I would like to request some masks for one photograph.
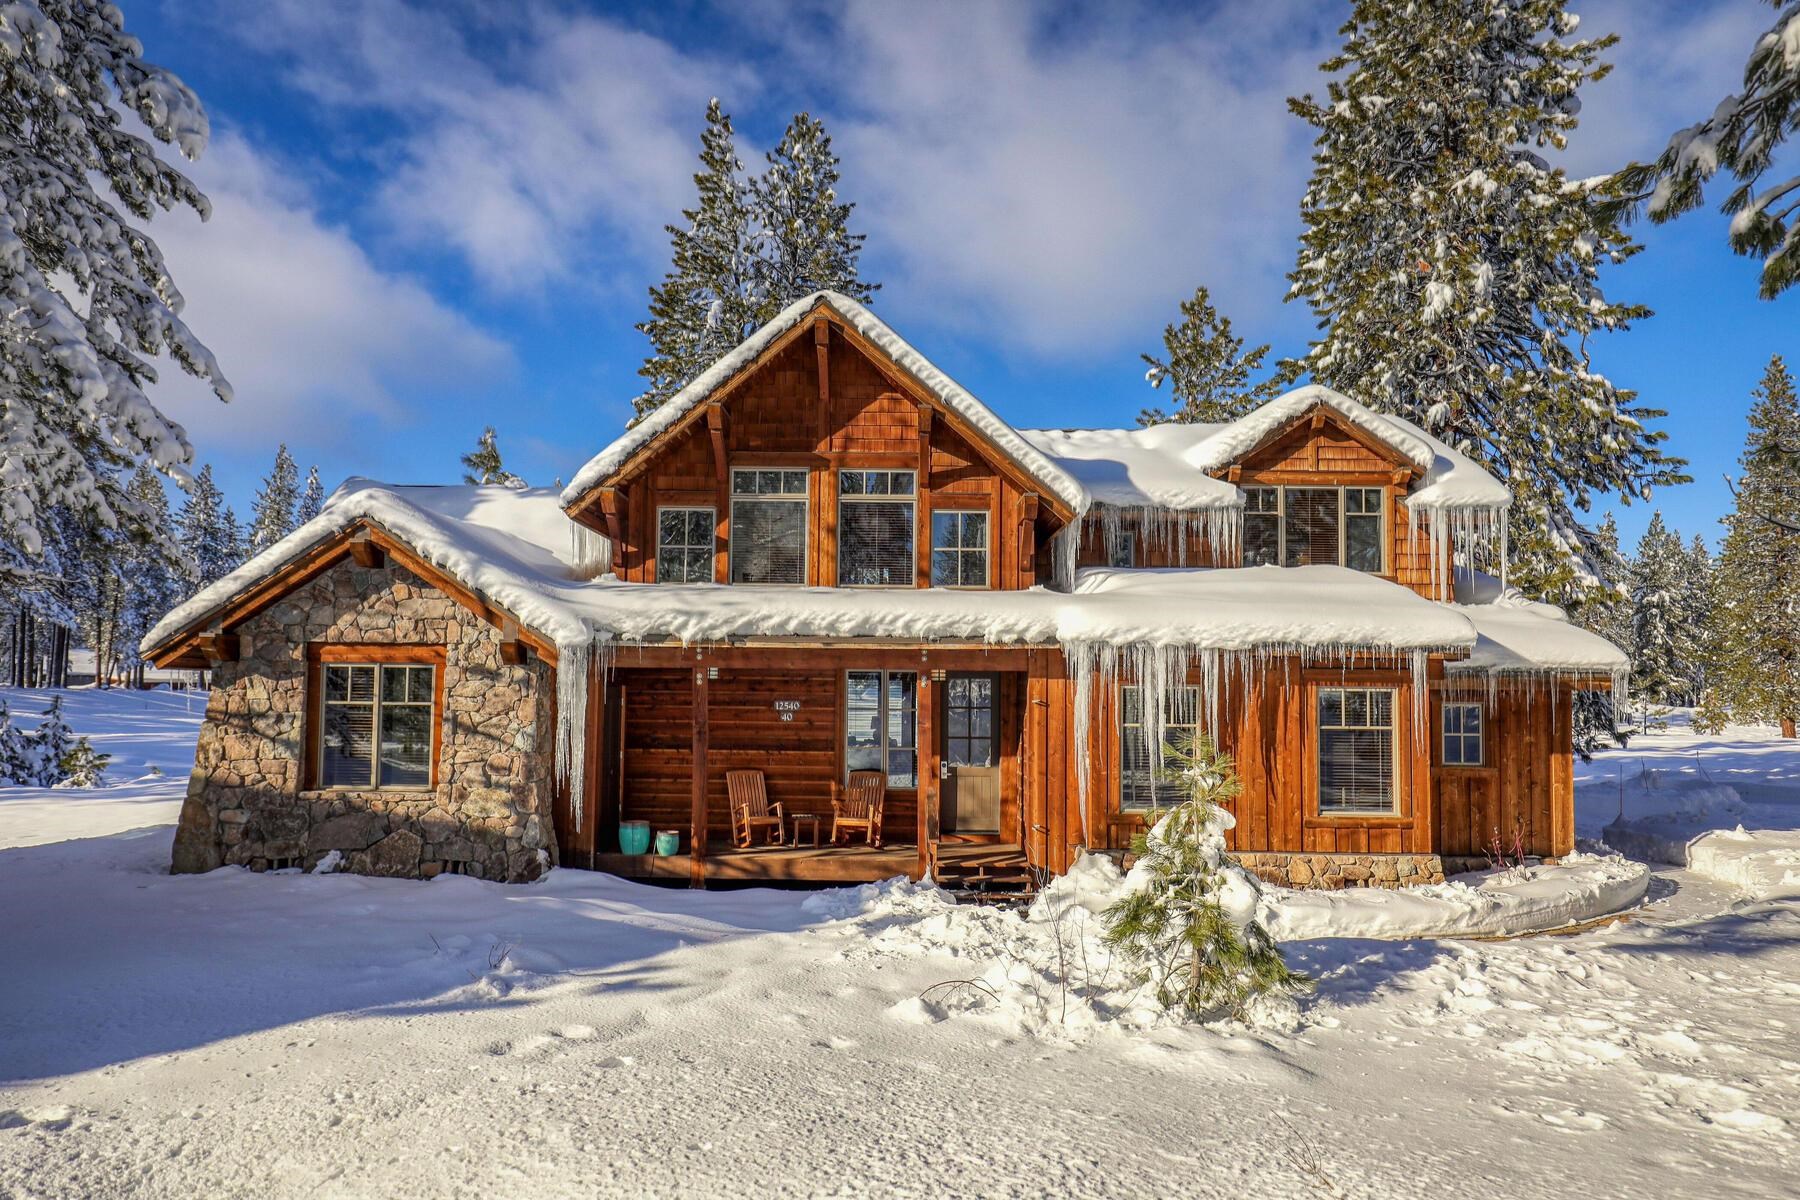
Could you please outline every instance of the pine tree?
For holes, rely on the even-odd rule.
[[[1679,537],[1669,530],[1657,511],[1643,534],[1630,567],[1632,693],[1657,704],[1680,703],[1685,693],[1687,666],[1683,659],[1685,641],[1681,591],[1688,569],[1686,550]]]
[[[318,516],[322,510],[325,498],[324,490],[317,466],[309,467],[304,486],[296,510],[296,527],[309,521]]]
[[[175,529],[190,573],[188,583],[190,590],[196,590],[220,578],[238,565],[242,558],[239,535],[234,518],[224,503],[224,497],[213,480],[211,465],[207,464],[197,473],[175,522]]]
[[[182,559],[178,540],[168,532],[173,527],[166,492],[159,476],[141,463],[125,490],[139,510],[147,527],[165,531],[156,536],[139,538],[120,559],[123,588],[117,658],[123,667],[136,667],[141,661],[137,653],[140,641],[186,594],[185,580],[193,571]]]
[[[62,697],[54,695],[37,728],[24,735],[20,783],[26,786],[53,787],[65,779],[62,763],[75,746],[75,738],[62,712]]]
[[[1153,985],[1159,1005],[1198,1021],[1229,1015],[1245,1018],[1261,996],[1290,994],[1311,985],[1309,980],[1287,968],[1277,944],[1255,917],[1259,884],[1249,874],[1225,861],[1225,833],[1234,821],[1219,805],[1238,794],[1240,785],[1231,758],[1202,736],[1164,748],[1163,777],[1185,789],[1189,798],[1164,814],[1154,814],[1150,831],[1135,840],[1139,885],[1105,910],[1105,942],[1137,962],[1139,982]]]
[[[1652,222],[1662,223],[1703,204],[1703,185],[1722,168],[1739,181],[1721,207],[1733,216],[1729,232],[1730,247],[1739,254],[1763,258],[1759,294],[1770,300],[1800,279],[1800,174],[1758,189],[1777,149],[1800,124],[1800,0],[1768,0],[1779,11],[1774,25],[1755,41],[1743,73],[1744,90],[1726,97],[1708,118],[1675,134],[1654,164],[1634,164],[1619,174],[1625,205],[1646,207]]]
[[[253,499],[249,550],[252,555],[262,552],[279,541],[295,528],[299,494],[298,468],[283,442],[278,448],[274,466]]]
[[[1283,364],[1288,379],[1303,374],[1424,426],[1502,476],[1513,488],[1513,579],[1536,595],[1560,599],[1580,575],[1591,535],[1576,517],[1602,492],[1630,499],[1684,477],[1645,422],[1661,415],[1593,369],[1586,347],[1591,334],[1625,327],[1649,310],[1608,300],[1599,286],[1599,265],[1623,262],[1639,251],[1605,208],[1605,188],[1550,168],[1539,151],[1561,147],[1576,122],[1580,86],[1608,72],[1599,57],[1616,39],[1569,40],[1576,24],[1562,0],[1357,0],[1342,51],[1327,62],[1329,100],[1292,99],[1290,108],[1318,130],[1313,175],[1301,206],[1305,227],[1288,297],[1307,300],[1324,332],[1300,361]]]
[[[651,351],[638,371],[649,383],[634,405],[640,419],[677,393],[711,363],[735,347],[757,327],[761,310],[755,290],[751,221],[741,161],[737,157],[732,123],[716,98],[709,103],[701,145],[701,169],[694,177],[698,193],[697,208],[683,211],[685,226],[667,225],[672,247],[672,265],[661,285],[650,289],[650,316],[636,327],[650,339]]]
[[[487,426],[478,439],[477,448],[459,460],[465,469],[463,482],[470,485],[499,485],[515,489],[522,489],[528,486],[525,480],[505,469],[497,442],[495,427]]]
[[[760,321],[768,320],[794,301],[819,290],[834,290],[866,304],[880,285],[864,283],[858,276],[858,260],[866,235],[850,233],[849,220],[854,204],[838,201],[839,159],[831,150],[831,139],[819,121],[804,112],[794,115],[779,145],[767,155],[767,170],[748,187],[752,223],[759,233],[754,271]]]
[[[1629,655],[1632,643],[1628,581],[1629,567],[1621,551],[1616,519],[1609,511],[1595,531],[1589,550],[1589,559],[1597,580],[1580,591],[1569,611],[1572,622],[1604,638]],[[1619,716],[1611,694],[1600,691],[1575,692],[1573,718],[1574,750],[1586,761],[1598,750],[1627,744],[1628,735],[1619,728]]]
[[[143,389],[154,373],[151,359],[165,353],[227,400],[231,391],[212,355],[180,319],[182,301],[159,249],[143,228],[158,209],[188,208],[207,216],[209,203],[194,184],[160,157],[156,143],[134,133],[124,114],[135,114],[157,141],[175,143],[189,159],[200,155],[208,136],[208,121],[194,93],[172,74],[143,60],[141,43],[124,31],[120,10],[104,0],[21,0],[6,7],[0,44],[0,125],[7,149],[0,157],[0,290],[8,299],[0,361],[0,536],[10,558],[42,555],[51,513],[61,508],[88,527],[110,529],[133,520],[119,469],[146,460],[182,480],[193,452],[180,425],[164,416]]]
[[[1793,379],[1780,356],[1773,357],[1755,392],[1733,513],[1725,519],[1727,531],[1715,570],[1708,648],[1708,692],[1703,704],[1703,721],[1714,728],[1728,719],[1740,722],[1780,722],[1786,736],[1794,737],[1796,717],[1800,717],[1800,477],[1782,455],[1769,453],[1771,446],[1800,446],[1800,408]]]
[[[1712,622],[1712,601],[1715,564],[1704,538],[1696,533],[1691,541],[1683,561],[1678,607],[1681,658],[1683,673],[1680,703],[1690,706],[1699,704],[1707,686],[1708,633]]]
[[[1145,408],[1138,419],[1141,426],[1171,421],[1185,423],[1229,421],[1240,417],[1276,394],[1281,386],[1274,377],[1252,385],[1250,375],[1260,371],[1271,346],[1265,344],[1245,352],[1244,339],[1233,334],[1230,319],[1221,316],[1211,304],[1208,289],[1201,285],[1180,307],[1182,321],[1166,326],[1163,335],[1166,359],[1144,354],[1147,381],[1159,391],[1166,381],[1178,406],[1171,414],[1159,408]]]

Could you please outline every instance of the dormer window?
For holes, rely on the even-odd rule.
[[[1384,568],[1384,491],[1379,488],[1344,487],[1282,487],[1247,487],[1243,536],[1243,566],[1278,565],[1290,567],[1317,564],[1339,565],[1376,574]]]
[[[839,472],[838,585],[846,587],[908,587],[916,585],[916,477],[912,471],[874,470],[843,470]]]

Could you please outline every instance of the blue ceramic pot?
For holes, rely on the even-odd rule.
[[[646,821],[621,821],[619,829],[620,844],[622,853],[630,855],[641,855],[649,852],[651,843],[650,823]]]
[[[680,837],[679,830],[663,830],[657,832],[655,838],[655,850],[658,855],[666,857],[675,855],[679,852]]]

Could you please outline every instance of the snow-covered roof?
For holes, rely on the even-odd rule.
[[[723,356],[680,392],[634,425],[585,464],[562,493],[562,503],[572,505],[732,379],[776,341],[821,305],[829,308],[943,404],[968,423],[1078,514],[1087,507],[1087,495],[1080,483],[1038,451],[1014,429],[921,354],[864,305],[835,291],[819,291],[795,301],[731,352]]]
[[[1151,506],[1182,510],[1235,508],[1243,504],[1240,489],[1209,474],[1235,464],[1315,406],[1328,407],[1348,424],[1388,447],[1422,474],[1406,501],[1412,511],[1503,510],[1511,505],[1509,489],[1475,462],[1404,418],[1378,413],[1327,387],[1308,385],[1290,391],[1236,421],[1218,424],[1166,424],[1136,429],[1025,430],[1020,434],[1080,482],[1095,503],[1125,507]]]
[[[1561,608],[1532,600],[1484,572],[1459,572],[1456,581],[1457,604],[1451,606],[1475,626],[1479,640],[1468,658],[1450,664],[1450,669],[1491,675],[1556,673],[1620,679],[1630,671],[1630,660],[1626,653],[1600,636],[1571,623]]]

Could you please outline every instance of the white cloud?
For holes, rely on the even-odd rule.
[[[613,22],[523,0],[502,16],[415,6],[402,0],[274,0],[249,36],[293,64],[295,80],[316,96],[341,109],[377,110],[397,123],[401,136],[388,148],[377,202],[391,229],[409,243],[456,249],[488,286],[519,292],[580,275],[599,283],[594,270],[628,265],[634,292],[667,251],[663,229],[692,198],[691,176],[705,104],[721,90],[749,91],[754,83],[748,70],[694,59],[664,41]]]
[[[464,390],[504,374],[512,363],[509,347],[436,299],[422,285],[378,268],[347,233],[321,223],[303,186],[235,136],[216,136],[203,159],[188,168],[213,203],[213,216],[205,224],[186,211],[161,216],[149,225],[186,300],[184,318],[217,355],[237,397],[227,406],[170,362],[154,392],[164,410],[185,424],[203,459],[223,450],[271,448],[278,439],[323,448],[354,446],[382,427],[411,420],[406,399],[432,389]]]

